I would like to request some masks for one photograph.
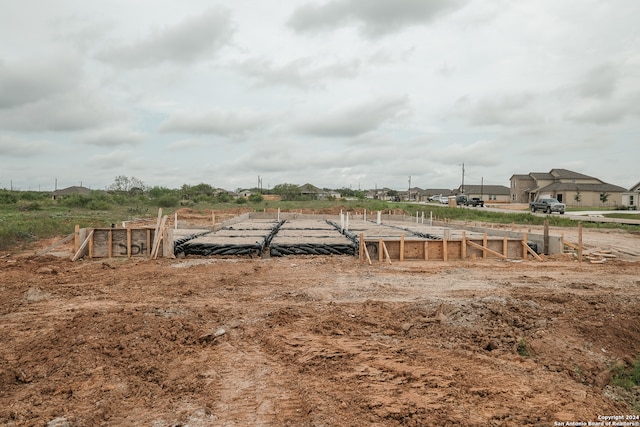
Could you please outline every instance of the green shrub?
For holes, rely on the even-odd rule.
[[[238,197],[240,198],[236,199],[235,203],[240,205],[241,204],[246,204],[248,200],[243,197]]]
[[[29,201],[19,200],[17,204],[18,210],[22,211],[23,212],[30,211],[34,211],[41,210],[41,204],[37,202],[33,202]]]
[[[91,200],[87,205],[87,209],[95,211],[100,210],[109,210],[110,206],[110,204],[103,200]]]
[[[74,194],[63,197],[60,201],[61,204],[67,207],[74,208],[84,208],[88,205],[91,200],[89,197],[77,194]]]
[[[1,193],[0,191],[0,204],[14,204],[18,201],[18,197],[15,195],[11,193],[6,191],[2,191]]]
[[[176,207],[179,203],[179,199],[177,196],[169,194],[165,194],[155,200],[156,205],[163,208],[167,208]]]
[[[261,203],[264,199],[262,195],[258,193],[253,193],[255,194],[251,194],[248,198],[248,201],[252,203]]]

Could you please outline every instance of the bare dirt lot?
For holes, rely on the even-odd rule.
[[[640,392],[610,386],[612,371],[630,366],[640,353],[640,261],[617,258],[602,264],[579,263],[561,255],[542,262],[409,262],[369,266],[347,256],[262,259],[88,260],[71,262],[66,258],[5,255],[0,260],[0,425],[41,426],[310,426],[551,425],[562,422],[598,421],[598,415],[638,415]],[[609,243],[637,252],[639,236],[621,232]],[[586,232],[585,242],[599,242],[596,232]]]

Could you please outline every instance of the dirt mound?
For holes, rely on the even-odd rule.
[[[275,259],[110,260],[73,262],[53,257],[4,257],[0,263],[0,425],[48,425],[231,425],[421,426],[426,425],[552,425],[556,421],[597,421],[598,414],[637,414],[638,391],[613,387],[609,381],[615,370],[627,368],[640,353],[640,264],[617,261],[610,264],[594,265],[560,261],[513,263],[490,261],[475,263],[413,262],[368,266],[348,257],[314,257]]]

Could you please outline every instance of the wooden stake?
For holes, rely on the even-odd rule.
[[[508,256],[508,239],[509,238],[505,237],[503,239],[503,254],[506,259]]]
[[[543,242],[543,251],[544,255],[549,255],[549,224],[548,220],[544,221]]]
[[[159,241],[161,237],[159,232],[160,230],[160,226],[162,218],[162,208],[159,208],[157,221],[156,226],[154,232],[154,237],[152,247],[150,251],[149,256],[151,258],[153,258],[155,247],[159,245]]]
[[[113,229],[109,229],[108,233],[107,244],[108,245],[107,252],[108,258],[112,258],[113,254]]]
[[[578,261],[581,262],[583,261],[583,251],[582,232],[582,222],[579,222],[578,227]]]
[[[487,233],[484,233],[483,238],[483,248],[484,246],[483,255],[483,260],[487,258],[487,243],[488,245]]]
[[[443,237],[442,243],[443,261],[448,261],[448,254],[447,243],[447,239],[446,237],[447,236]]]
[[[428,252],[429,242],[428,240],[425,240],[424,245],[424,260],[427,261],[429,260],[429,256]]]
[[[94,235],[92,232],[90,236],[89,235],[88,254],[89,258],[91,259],[93,258],[94,242]]]
[[[527,260],[528,258],[528,251],[525,249],[528,248],[527,242],[528,238],[528,235],[525,231],[523,234],[522,246],[523,244],[523,260]]]
[[[80,226],[77,223],[75,226],[74,236],[75,234],[74,247],[74,253],[77,253],[79,249],[80,244],[79,237]]]
[[[404,260],[404,255],[405,241],[405,237],[404,232],[401,236],[400,245],[400,262],[403,262]]]
[[[359,261],[362,262],[364,258],[364,235],[362,232],[359,237],[360,242],[359,253]]]
[[[465,231],[462,232],[461,249],[461,256],[462,260],[465,260],[467,257],[467,246],[466,235]]]

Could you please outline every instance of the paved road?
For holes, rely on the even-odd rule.
[[[608,210],[606,211],[585,211],[569,212],[562,216],[572,220],[587,222],[614,223],[636,225],[640,225],[640,220],[636,219],[614,218],[605,217],[604,215],[613,213],[620,214],[640,214],[640,211],[621,210],[617,211]],[[464,207],[467,209],[481,209],[495,212],[517,214],[523,214],[530,213],[537,216],[544,217],[549,215],[541,212],[532,213],[527,209],[519,210],[509,209],[497,207],[497,204],[485,207],[480,208],[468,207]],[[445,205],[433,203],[427,203],[428,205],[441,206],[445,206]],[[550,215],[560,215],[556,213]]]

